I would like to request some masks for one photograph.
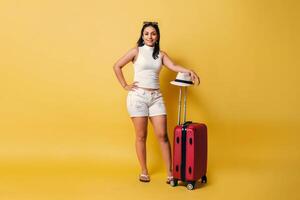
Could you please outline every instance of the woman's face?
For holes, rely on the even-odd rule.
[[[143,32],[143,37],[144,43],[148,46],[154,46],[155,42],[158,40],[158,36],[156,31],[154,27],[150,26],[149,26],[145,28]]]

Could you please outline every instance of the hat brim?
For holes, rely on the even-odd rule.
[[[170,83],[177,86],[183,86],[184,87],[193,86],[193,84],[183,83],[175,81],[171,81]]]

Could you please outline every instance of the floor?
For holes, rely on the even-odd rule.
[[[286,163],[280,162],[256,162],[248,161],[238,163],[233,161],[231,165],[226,162],[210,163],[207,176],[208,180],[207,184],[197,184],[195,189],[191,191],[187,190],[184,184],[174,187],[166,184],[163,170],[154,168],[150,169],[151,177],[151,183],[142,183],[138,181],[138,171],[136,166],[121,163],[117,164],[102,162],[94,160],[81,160],[77,159],[63,160],[33,160],[25,159],[23,160],[2,162],[0,166],[0,200],[42,200],[46,199],[57,200],[76,200],[82,199],[86,200],[99,199],[228,199],[232,200],[249,199],[270,199],[274,200],[286,199],[293,200],[300,199],[300,193],[298,190],[299,182],[299,166],[297,166],[286,168]]]

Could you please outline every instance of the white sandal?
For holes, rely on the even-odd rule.
[[[139,179],[141,182],[150,182],[150,178],[149,175],[145,174],[140,174]]]
[[[166,183],[169,184],[170,184],[170,182],[174,180],[174,177],[172,176],[167,176],[167,178]]]

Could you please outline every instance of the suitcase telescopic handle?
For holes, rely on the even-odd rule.
[[[178,112],[178,125],[180,125],[181,121],[181,108],[182,92],[182,87],[180,87],[179,95],[179,99]],[[186,107],[187,91],[187,87],[184,87],[184,111],[182,112],[184,112],[183,116],[184,114],[183,119],[183,123],[187,122],[186,121]]]

